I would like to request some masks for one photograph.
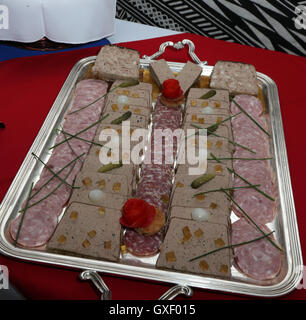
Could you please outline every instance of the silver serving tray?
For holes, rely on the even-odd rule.
[[[303,275],[303,264],[289,170],[280,108],[277,87],[274,81],[265,74],[257,72],[258,80],[264,94],[265,104],[270,116],[270,129],[272,133],[271,149],[274,154],[274,158],[271,163],[275,171],[278,186],[277,209],[277,214],[273,222],[267,225],[272,229],[277,240],[284,249],[281,273],[274,279],[267,281],[255,281],[245,276],[232,266],[232,278],[228,280],[193,274],[183,274],[179,272],[163,270],[155,268],[156,257],[141,259],[125,257],[118,263],[47,252],[45,248],[29,249],[15,246],[7,231],[10,220],[16,217],[22,203],[26,197],[32,181],[37,181],[43,168],[34,158],[31,154],[33,152],[46,162],[49,156],[47,149],[53,144],[55,137],[53,132],[63,121],[65,112],[70,108],[75,84],[84,78],[91,64],[95,62],[96,57],[92,56],[81,60],[75,64],[64,84],[55,101],[33,144],[23,162],[0,207],[0,249],[3,254],[19,259],[86,270],[80,274],[82,279],[91,279],[105,296],[110,299],[110,292],[96,272],[110,273],[120,276],[127,276],[177,284],[160,299],[172,299],[178,294],[192,295],[192,287],[249,295],[267,297],[275,297],[287,294],[299,285]],[[202,75],[210,76],[213,68],[200,61],[193,53],[192,43],[188,40],[183,40],[183,44],[168,42],[161,45],[159,52],[150,57],[145,56],[140,62],[141,68],[148,68],[150,62],[164,51],[165,47],[170,45],[178,49],[184,47],[184,41],[189,45],[189,53],[196,63],[202,66],[203,70]],[[169,66],[175,73],[182,70],[184,63],[169,62]]]

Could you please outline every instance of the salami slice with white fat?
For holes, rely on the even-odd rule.
[[[180,109],[172,108],[168,108],[162,104],[158,98],[152,117],[153,121],[153,132],[150,143],[152,152],[145,155],[145,164],[142,165],[141,177],[138,184],[135,196],[146,201],[166,214],[168,208],[172,187],[172,179],[174,167],[173,163],[177,150],[177,141],[175,137],[172,141],[172,136],[161,137],[162,131],[167,129],[172,134],[173,130],[178,129],[181,124],[182,117]],[[124,242],[128,251],[137,256],[150,256],[157,253],[162,242],[162,237],[161,232],[151,236],[142,235],[133,230],[127,229],[124,238]],[[168,164],[165,160],[170,160],[172,155],[172,162]],[[153,162],[157,159],[161,159],[160,163]],[[157,146],[162,148],[159,149],[153,144],[157,141]],[[146,161],[151,158],[152,164]],[[157,128],[161,130],[154,133]]]
[[[34,207],[30,210],[26,211],[26,215],[22,223],[18,239],[18,243],[25,247],[35,247],[44,245],[49,239],[53,233],[56,227],[58,220],[57,214],[54,213],[53,209],[59,209],[52,206],[52,201],[39,206]],[[21,221],[22,214],[20,214],[17,219],[13,220],[10,226],[10,232],[15,240]]]
[[[270,164],[268,160],[253,160],[249,161],[239,160],[233,160],[233,168],[238,175],[234,175],[234,187],[241,187],[249,184],[258,185],[259,191],[253,188],[243,189],[238,189],[234,191],[234,197],[235,201],[255,222],[264,224],[272,221],[275,215],[275,201],[272,200],[275,198],[275,179]],[[234,141],[250,149],[253,153],[236,145],[233,158],[270,158],[269,139],[268,135],[264,132],[248,117],[242,113],[232,119],[232,128]],[[254,96],[244,95],[237,95],[235,100],[250,116],[266,130],[268,129],[266,118],[263,114],[263,108],[260,100]],[[240,110],[236,104],[232,102],[230,111],[234,114],[238,113]],[[239,218],[244,216],[243,212],[238,207],[234,205],[234,211]],[[260,191],[264,192],[267,196],[263,195]]]
[[[161,233],[158,233],[151,236],[147,236],[141,235],[137,232],[131,229],[127,229],[123,237],[123,241],[126,246],[128,251],[134,255],[137,256],[151,256],[157,253],[162,242],[162,237]]]
[[[22,214],[10,222],[10,231],[12,237],[15,241],[19,228],[18,244],[25,247],[35,247],[44,245],[52,235],[56,227],[58,221],[58,217],[67,203],[71,193],[71,187],[62,182],[56,177],[45,167],[42,171],[40,178],[32,191],[33,198],[29,202],[29,208],[26,210],[22,225],[20,225]],[[65,140],[71,134],[75,134],[88,127],[99,119],[104,103],[103,98],[94,103],[87,108],[75,113],[72,113],[96,100],[106,93],[108,84],[101,80],[87,79],[79,82],[76,87],[71,110],[66,114],[62,129],[67,133],[65,137],[62,132],[56,137],[55,145]],[[72,164],[58,174],[63,179],[72,186],[76,175],[80,170],[82,163],[78,161],[71,163],[77,156],[88,152],[91,145],[90,143],[76,139],[69,139],[69,145],[66,141],[55,148],[46,165],[56,173],[70,163]],[[79,135],[80,138],[91,140],[94,138],[96,127],[92,127]],[[35,196],[35,194],[41,187],[41,189]]]
[[[258,280],[266,280],[273,279],[280,272],[281,266],[282,255],[281,251],[271,244],[269,240],[265,238],[263,239],[239,246],[234,247],[234,256],[236,265],[243,273],[252,278]],[[261,232],[243,218],[242,218],[232,224],[232,243],[233,245],[256,239],[262,236]],[[272,232],[265,226],[261,225],[260,229],[267,233]]]

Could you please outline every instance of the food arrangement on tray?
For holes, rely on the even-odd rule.
[[[279,196],[274,161],[270,120],[254,66],[240,62],[218,61],[209,76],[202,76],[203,67],[189,61],[177,72],[173,72],[165,59],[150,61],[148,68],[142,68],[138,51],[113,45],[105,45],[83,77],[75,83],[70,105],[61,122],[54,131],[55,137],[46,162],[34,153],[32,155],[43,167],[40,174],[32,184],[16,216],[7,223],[6,234],[17,248],[43,251],[47,253],[134,266],[143,266],[168,272],[174,272],[230,281],[237,278],[237,273],[251,283],[273,283],[286,263],[286,249],[275,233],[272,223],[279,213],[278,206]],[[198,150],[197,163],[181,162],[181,155],[188,157],[190,150]],[[137,163],[130,159],[137,154]],[[205,157],[199,152],[206,149]]]

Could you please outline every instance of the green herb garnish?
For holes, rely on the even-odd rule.
[[[240,178],[241,180],[250,185],[252,185],[251,183],[241,176],[235,171],[233,169],[227,168],[228,171],[233,174]],[[254,187],[254,189],[263,195],[267,198],[271,200],[271,201],[275,201],[275,199],[258,188],[256,187]]]
[[[123,82],[119,85],[117,86],[122,88],[138,85],[139,83],[139,81],[135,79],[132,79],[126,82]]]
[[[63,182],[60,182],[52,191],[45,196],[29,206],[28,209],[32,207],[45,200],[59,189],[63,184]],[[75,162],[67,174],[64,179],[65,181],[68,178],[75,166]],[[33,197],[32,195],[31,200]],[[23,211],[22,209],[21,211]]]
[[[127,112],[123,114],[119,117],[111,121],[111,124],[115,124],[116,125],[120,124],[124,121],[128,120],[132,115],[132,112],[131,111],[127,111]]]
[[[217,160],[218,159],[210,158],[206,159],[209,160],[216,160],[216,161],[221,160],[243,160],[247,161],[256,160],[270,160],[274,159],[270,157],[271,158],[244,158],[234,157],[230,157],[226,158],[226,157],[223,158],[219,157],[218,160]]]
[[[249,148],[234,141],[227,137],[219,135],[207,129],[206,128],[207,132],[207,136],[211,135],[222,138],[227,139],[229,143],[230,143],[237,146],[250,152],[254,154],[256,154],[256,152],[254,150],[250,149]],[[196,128],[202,130],[205,129],[200,127],[200,126],[193,124],[190,125]],[[215,131],[217,128],[216,126]]]
[[[208,173],[199,177],[192,181],[191,186],[193,189],[197,189],[198,188],[204,184],[208,182],[216,177],[216,173]]]
[[[77,160],[85,154],[84,152],[83,154],[82,154],[70,162],[64,167],[57,172],[57,175],[72,164],[73,164],[72,166],[63,180],[65,180],[67,179],[74,168]],[[28,208],[30,208],[36,205],[46,199],[56,191],[63,183],[64,182],[60,182],[52,191],[42,198],[29,206]],[[32,196],[31,194],[30,200],[34,198],[51,180],[56,176],[54,175],[43,184]],[[20,212],[24,211],[24,209],[19,211]]]
[[[191,125],[197,128],[202,130],[206,129],[207,131],[207,135],[209,135],[216,131],[219,127],[219,125],[225,122],[238,115],[242,113],[243,112],[239,112],[225,119],[210,126],[206,128],[203,128],[192,123]],[[185,137],[186,141],[189,137],[200,134],[199,133],[199,132],[195,132],[197,133]]]
[[[271,234],[275,232],[276,231],[271,231],[273,232],[270,232],[261,236],[248,241],[243,242],[235,244],[233,244],[219,248],[215,249],[204,254],[196,257],[189,260],[189,262],[191,262],[209,255],[214,253],[225,249],[229,249],[240,246],[252,243],[260,240],[266,238],[271,239],[269,238],[268,238]]]
[[[108,114],[106,114],[106,115],[102,117],[98,120],[92,124],[88,127],[84,129],[83,129],[77,133],[72,135],[68,138],[62,141],[50,148],[49,149],[49,150],[53,149],[62,144],[69,141],[70,140],[77,137],[77,136],[93,127],[104,120],[106,118],[110,115]]]
[[[68,146],[71,151],[76,157],[78,156],[74,149],[72,147],[69,141],[67,141]],[[65,133],[65,132],[62,131],[63,134],[65,139],[67,140],[68,137],[67,136]],[[81,159],[77,159],[82,163],[83,164],[82,160]],[[57,128],[56,130],[58,130]]]
[[[257,224],[239,205],[228,192],[224,189],[223,188],[223,192],[227,195],[228,199],[232,201],[235,205],[248,219],[257,229],[258,230],[264,235],[266,235],[266,234]],[[276,247],[278,250],[283,251],[272,239],[268,238],[268,239],[274,247]]]
[[[210,126],[205,129],[210,132],[211,132],[211,133],[216,131],[221,124],[237,116],[238,115],[239,115],[243,112],[239,112],[235,114],[230,116],[227,118]]]
[[[36,155],[32,152],[32,154],[35,158],[36,159],[43,164],[45,168],[49,171],[56,177],[61,181],[68,186],[73,189],[73,188],[77,188],[79,187],[75,187],[71,185],[64,180],[56,173],[46,164]]]
[[[240,104],[236,102],[232,96],[231,95],[230,99],[233,103],[234,102],[239,109],[254,123],[267,135],[270,137],[270,135],[256,120],[246,111],[242,108]]]
[[[261,185],[251,185],[249,186],[243,186],[237,187],[223,188],[215,189],[202,192],[194,194],[193,197],[195,197],[199,195],[215,192],[223,192],[223,190],[229,191],[239,189],[243,189],[252,188],[260,186]]]
[[[213,160],[217,161],[218,163],[222,163],[219,158],[218,158],[212,153],[209,154],[212,156]]]
[[[76,110],[70,113],[69,114],[69,115],[74,114],[92,105],[100,100],[113,91],[118,88],[123,88],[138,85],[139,83],[139,81],[137,80],[130,80],[132,81],[124,82],[123,82],[119,85],[111,89],[107,92],[93,101],[87,105]]]
[[[25,207],[24,207],[20,222],[18,226],[18,228],[14,244],[16,246],[18,242],[18,240],[20,233],[23,222],[26,212],[29,207],[28,205],[30,200],[31,195],[33,188],[34,183],[32,181],[31,187],[30,185],[30,189],[25,205]]]
[[[98,170],[99,173],[104,173],[114,169],[122,167],[122,161],[118,162],[120,163],[111,163],[107,164],[100,168]]]
[[[212,90],[214,89],[210,90],[200,97],[199,99],[208,99],[216,95],[216,90]]]
[[[83,156],[86,154],[84,153],[82,154],[71,161],[61,169],[57,172],[55,173],[58,175],[60,173],[72,164],[78,160]],[[30,200],[35,196],[55,177],[54,175],[48,179],[35,193],[31,196]]]
[[[67,135],[71,137],[74,136],[75,139],[89,143],[97,146],[103,147],[105,146],[101,144],[94,141],[92,141],[76,136],[75,136],[72,134],[65,131],[61,130],[58,129],[58,131],[62,133],[66,136]],[[68,138],[66,137],[65,137],[66,139]],[[67,141],[68,143],[70,142],[68,141]]]

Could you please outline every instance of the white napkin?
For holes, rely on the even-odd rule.
[[[0,0],[0,40],[7,40],[25,42],[35,42],[45,37],[56,42],[69,43],[73,44],[90,42],[104,38],[114,34],[115,24],[116,0]],[[8,11],[8,17],[5,15]]]

